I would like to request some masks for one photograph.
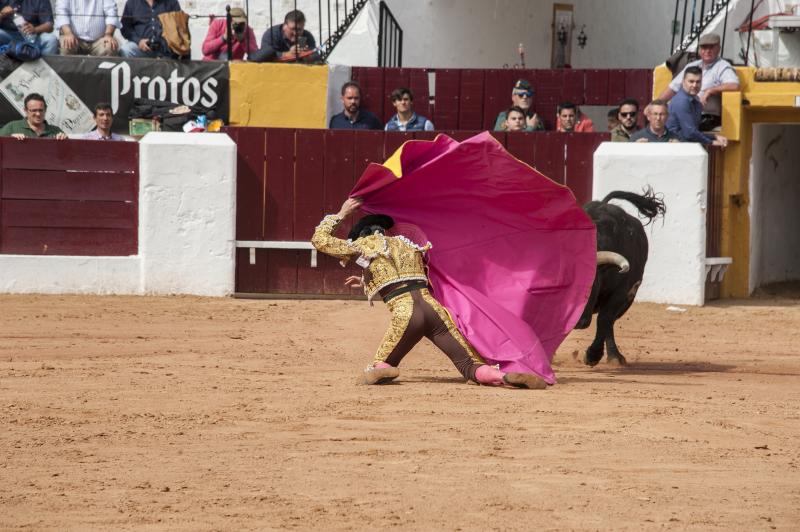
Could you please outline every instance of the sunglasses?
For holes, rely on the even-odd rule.
[[[638,113],[639,112],[625,112],[623,113],[619,113],[621,117],[626,118],[636,117]]]
[[[529,91],[521,92],[514,91],[513,93],[515,96],[529,98],[533,97],[533,92]]]

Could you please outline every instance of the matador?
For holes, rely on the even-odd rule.
[[[317,250],[345,261],[354,260],[364,271],[361,277],[349,277],[346,282],[353,286],[362,286],[370,302],[378,294],[391,311],[391,322],[372,362],[358,379],[362,384],[382,384],[390,382],[399,376],[398,365],[407,353],[425,336],[448,356],[460,373],[469,381],[486,385],[536,389],[546,388],[547,383],[537,375],[525,373],[505,373],[485,362],[460,332],[448,312],[429,292],[425,263],[425,254],[431,247],[430,241],[421,247],[404,236],[388,236],[385,232],[395,224],[391,217],[378,214],[365,216],[353,227],[346,240],[335,237],[334,232],[342,221],[360,208],[362,201],[358,198],[349,198],[343,204],[338,214],[325,216],[314,232],[311,242]]]

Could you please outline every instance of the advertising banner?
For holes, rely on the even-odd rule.
[[[191,106],[198,105],[212,110],[215,118],[220,118],[227,123],[229,119],[229,69],[227,61],[179,61],[163,59],[138,59],[62,56],[47,56],[35,61],[21,64],[0,82],[0,125],[24,117],[23,99],[28,93],[37,92],[45,96],[48,106],[47,120],[67,132],[76,134],[87,132],[93,127],[92,110],[97,103],[106,102],[111,105],[114,113],[113,129],[118,132],[128,132],[128,114],[135,98],[144,98]]]

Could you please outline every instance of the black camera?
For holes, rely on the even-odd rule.
[[[161,47],[161,44],[160,39],[158,39],[155,35],[151,35],[148,40],[148,47],[149,47],[151,51],[155,52],[160,51]]]
[[[234,33],[239,34],[243,34],[245,31],[246,27],[246,23],[242,22],[238,22],[240,23],[235,23],[232,28]]]

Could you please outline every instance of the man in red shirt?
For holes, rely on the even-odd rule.
[[[246,15],[243,9],[233,7],[230,11],[232,19],[233,60],[243,60],[246,52],[249,55],[258,50],[258,44],[253,30],[247,23]],[[214,19],[210,24],[207,35],[203,43],[202,50],[205,60],[229,60],[228,52],[226,16]]]

